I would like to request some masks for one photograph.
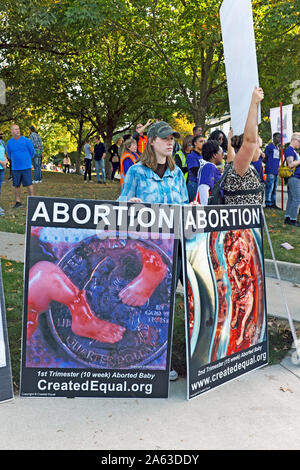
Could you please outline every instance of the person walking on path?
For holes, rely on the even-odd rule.
[[[42,176],[41,167],[43,152],[43,145],[42,140],[40,136],[37,132],[34,126],[29,126],[30,134],[29,138],[31,141],[33,145],[35,152],[33,159],[34,175],[33,184],[40,183],[42,182]]]
[[[276,206],[276,195],[278,180],[278,172],[280,160],[280,150],[281,134],[277,132],[273,134],[273,142],[268,145],[265,150],[265,163],[266,185],[265,204],[266,208],[270,208],[281,209]]]
[[[106,154],[106,148],[104,143],[100,141],[100,136],[96,135],[94,141],[95,141],[94,150],[94,155],[96,171],[97,179],[98,184],[106,184],[105,160]],[[102,181],[101,183],[100,177],[100,173],[101,172],[102,177]]]
[[[70,169],[71,161],[69,156],[67,155],[69,154],[65,154],[63,161],[64,169],[63,171],[66,173],[70,173]]]
[[[288,180],[288,198],[285,215],[285,223],[292,226],[300,227],[300,223],[297,222],[297,218],[300,201],[300,159],[299,155],[296,150],[300,150],[300,133],[293,133],[290,144],[287,148],[284,155],[288,166],[290,169],[294,169],[294,173]]]
[[[92,182],[91,177],[92,156],[92,148],[91,144],[90,139],[87,139],[85,144],[84,147],[85,158],[84,159],[85,166],[84,179],[84,183],[87,183],[87,175],[89,179],[89,182]]]
[[[8,157],[10,158],[12,165],[12,179],[15,190],[15,198],[16,200],[14,208],[18,208],[22,206],[21,201],[21,184],[25,187],[27,187],[29,196],[33,196],[32,174],[31,171],[32,166],[31,162],[33,157],[35,154],[35,150],[30,139],[21,135],[19,126],[14,123],[11,127],[12,138],[8,140],[6,148]]]

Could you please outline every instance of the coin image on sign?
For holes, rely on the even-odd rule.
[[[66,278],[80,299],[83,294],[86,304],[82,306],[82,302],[75,299],[71,303],[52,301],[43,319],[41,318],[39,331],[35,334],[42,334],[47,347],[56,350],[59,367],[81,367],[130,369],[139,367],[165,370],[169,327],[169,317],[172,281],[172,259],[174,239],[164,240],[154,240],[141,238],[111,239],[101,239],[91,230],[92,235],[65,246],[63,254],[56,262],[56,270],[60,270]],[[39,366],[53,367],[53,359],[43,364],[39,361]],[[103,325],[105,332],[101,331]]]

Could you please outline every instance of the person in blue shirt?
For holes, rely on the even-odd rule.
[[[198,191],[197,189],[200,205],[207,205],[210,192],[213,188],[215,184],[221,177],[221,171],[216,167],[222,163],[223,155],[223,150],[218,141],[214,140],[209,140],[203,144],[202,150],[202,154],[203,158],[200,163],[198,174]]]
[[[12,138],[8,140],[6,148],[8,157],[11,161],[12,165],[12,175],[13,185],[15,189],[15,198],[16,200],[14,208],[18,208],[22,206],[21,201],[21,184],[25,187],[27,187],[29,196],[33,196],[32,173],[31,174],[32,163],[31,161],[35,153],[33,145],[30,139],[21,135],[19,126],[14,123],[11,127]]]
[[[284,155],[289,168],[294,169],[294,173],[288,180],[288,199],[285,214],[285,223],[293,226],[300,227],[300,223],[297,222],[297,218],[300,201],[300,158],[297,152],[300,148],[300,133],[294,133],[291,138],[290,144],[287,148]]]
[[[280,150],[281,134],[277,132],[273,134],[273,142],[268,145],[265,150],[265,165],[266,183],[265,204],[266,208],[270,208],[281,209],[276,206],[276,195],[278,179],[278,172],[280,161]]]
[[[205,142],[205,138],[201,135],[196,135],[192,141],[193,149],[191,153],[187,155],[186,159],[188,171],[188,177],[187,186],[189,198],[190,202],[194,200],[197,193],[198,182],[197,178],[198,172],[200,165],[200,161],[202,158],[202,147]]]
[[[185,204],[189,202],[186,185],[183,173],[175,164],[172,156],[174,137],[179,138],[180,134],[173,130],[170,125],[163,121],[155,122],[149,129],[146,148],[140,158],[140,161],[131,166],[126,173],[120,197],[119,196],[118,201],[129,202],[163,203],[170,204]]]

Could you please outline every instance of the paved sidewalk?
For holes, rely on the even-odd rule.
[[[169,399],[79,399],[51,398],[21,398],[16,395],[12,401],[0,404],[0,450],[7,450],[129,450],[175,450],[230,449],[252,450],[256,449],[277,450],[298,450],[300,446],[300,365],[293,363],[291,354],[295,351],[291,350],[281,364],[256,370],[190,401],[186,401],[186,379],[181,379],[170,383]],[[25,236],[21,235],[0,233],[0,255],[16,261],[24,261]],[[287,314],[277,279],[267,277],[266,282],[268,313],[285,318]],[[290,312],[294,320],[300,321],[300,287],[292,282],[282,281],[283,292]]]

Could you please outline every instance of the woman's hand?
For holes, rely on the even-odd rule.
[[[129,198],[128,202],[138,203],[142,203],[142,200],[139,198],[134,197],[130,199]]]
[[[259,87],[255,87],[255,88],[252,95],[252,100],[256,105],[260,103],[264,98],[264,94],[263,89]]]

